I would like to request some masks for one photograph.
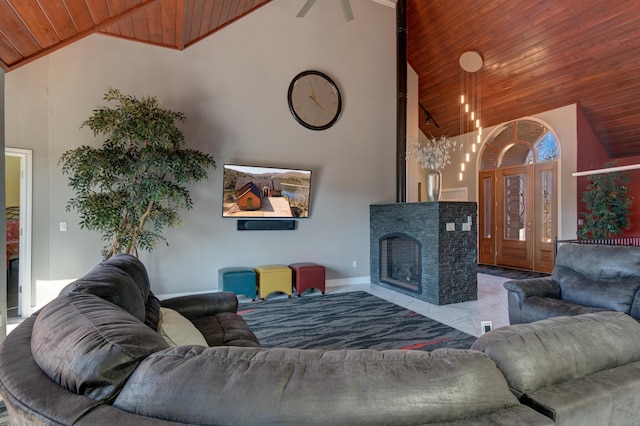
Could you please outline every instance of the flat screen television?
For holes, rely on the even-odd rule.
[[[310,194],[311,174],[310,170],[225,164],[223,168],[223,217],[246,218],[308,218],[310,209]]]

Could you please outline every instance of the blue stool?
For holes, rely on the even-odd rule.
[[[218,274],[218,282],[223,291],[229,291],[235,293],[236,295],[240,294],[245,295],[254,300],[256,296],[256,274],[254,269],[245,267],[229,267],[219,269]]]

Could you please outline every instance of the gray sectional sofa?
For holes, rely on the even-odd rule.
[[[264,349],[236,311],[237,303],[234,294],[224,293],[184,297],[160,302],[152,293],[144,266],[134,257],[119,254],[97,266],[88,275],[66,287],[56,299],[19,325],[0,346],[0,393],[4,399],[13,424],[142,425],[194,424],[247,425],[328,425],[403,425],[426,424],[451,425],[543,425],[558,422],[583,425],[626,424],[640,414],[640,408],[633,398],[638,389],[638,363],[640,359],[640,324],[625,315],[606,312],[585,316],[556,318],[553,326],[530,324],[493,330],[477,341],[472,349],[440,349],[432,352],[412,351]],[[166,330],[169,306],[207,341],[199,343],[176,343]],[[613,416],[593,414],[625,409]],[[596,405],[590,401],[593,397],[602,399]],[[571,397],[557,400],[568,391]]]
[[[608,311],[574,316],[557,317],[528,324],[523,324],[499,328],[480,337],[471,347],[489,355],[506,378],[510,388],[520,401],[553,419],[556,424],[581,426],[590,425],[640,425],[640,324],[626,314]]]
[[[508,281],[503,284],[508,293],[508,304],[510,324],[528,323],[556,316],[576,315],[611,310],[625,313],[640,321],[640,247],[579,244],[562,244],[558,249],[552,276]]]

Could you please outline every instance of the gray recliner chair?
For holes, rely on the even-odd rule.
[[[556,316],[576,315],[601,311],[619,311],[627,314],[640,321],[640,296],[638,291],[640,287],[640,247],[578,244],[564,244],[559,247],[552,276],[508,281],[503,284],[508,291],[508,304],[510,324],[533,322]]]

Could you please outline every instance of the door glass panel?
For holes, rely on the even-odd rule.
[[[504,180],[504,240],[526,241],[525,225],[526,221],[525,201],[526,187],[526,174],[516,174],[518,175],[506,176]]]
[[[483,225],[482,229],[484,238],[492,238],[492,228],[491,224],[492,214],[492,196],[493,192],[492,185],[492,178],[483,178],[483,204],[484,210]]]
[[[542,240],[544,242],[551,242],[552,234],[552,190],[553,176],[552,171],[546,170],[541,172],[541,200],[542,214],[541,218]]]

